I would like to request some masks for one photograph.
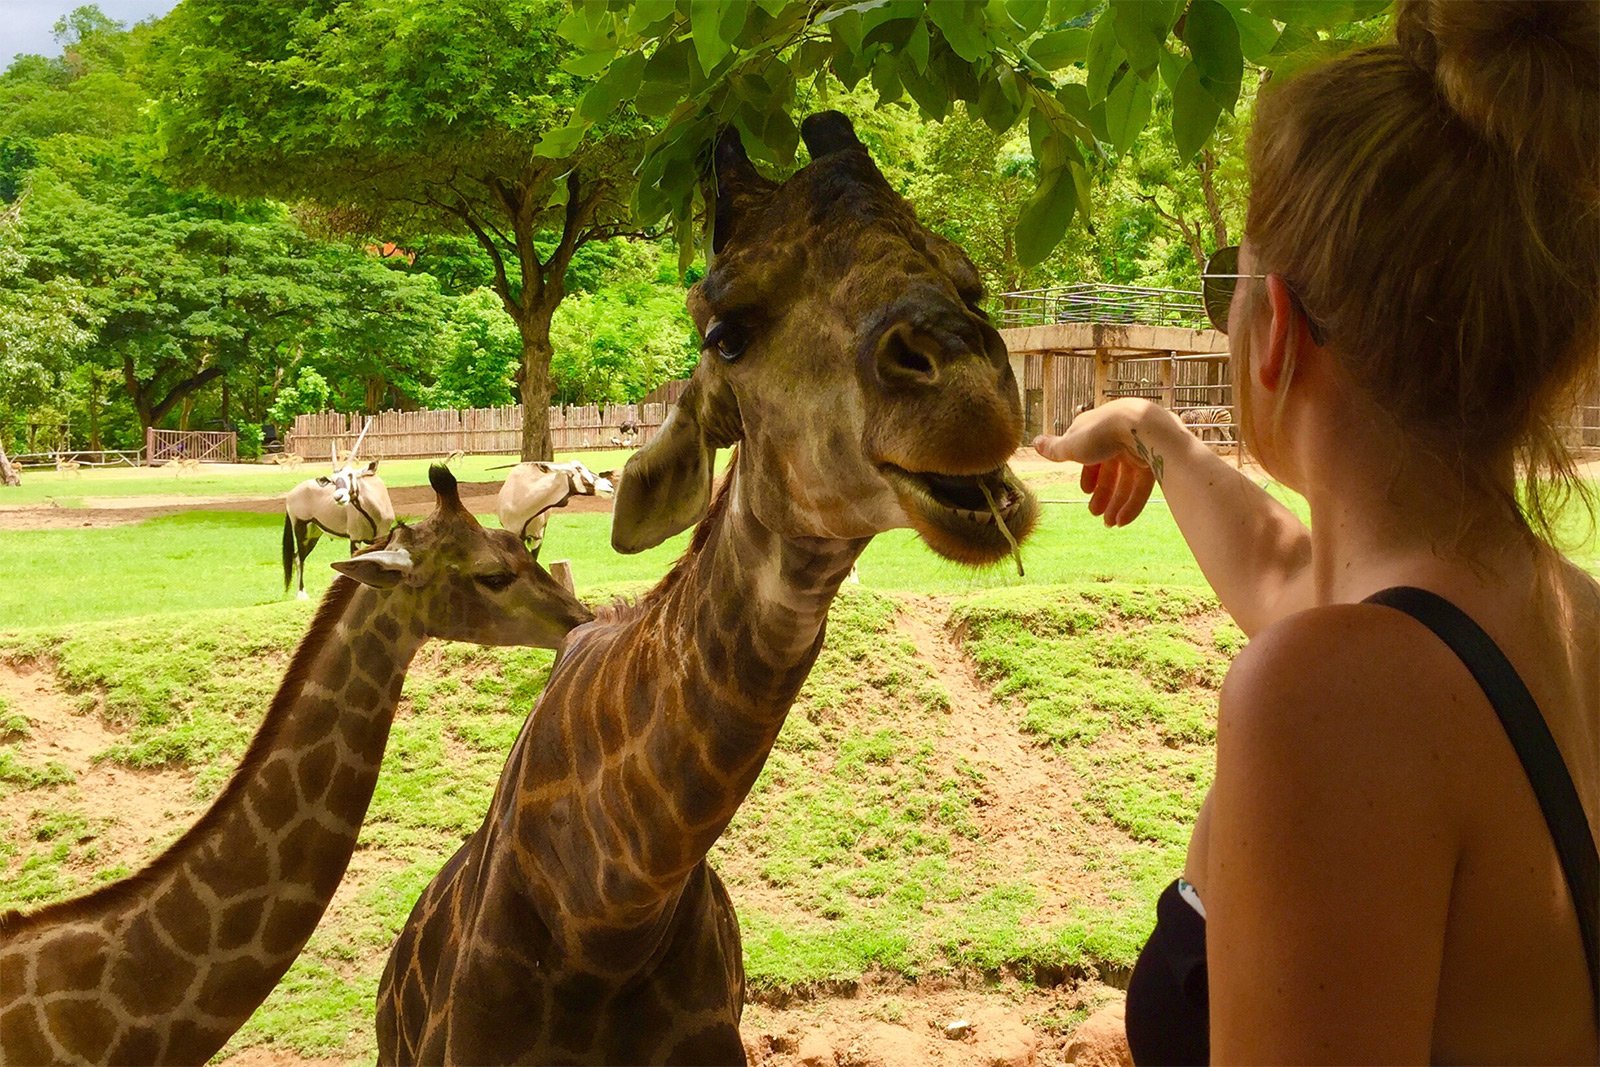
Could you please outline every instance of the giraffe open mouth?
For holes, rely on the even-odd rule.
[[[1005,465],[979,475],[965,475],[909,471],[888,462],[879,467],[895,491],[915,530],[940,555],[963,562],[982,564],[997,561],[1011,552],[1013,541],[1020,542],[1033,530],[1039,510],[1034,496]]]

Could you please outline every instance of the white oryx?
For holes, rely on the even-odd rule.
[[[352,467],[348,462],[330,475],[307,479],[290,491],[285,500],[286,515],[283,535],[282,554],[286,591],[295,576],[295,565],[298,558],[298,599],[308,599],[304,587],[304,562],[323,533],[350,539],[352,556],[360,544],[374,542],[385,536],[394,524],[395,512],[385,485],[377,475],[378,461],[372,460],[362,468]]]
[[[517,464],[508,475],[497,499],[497,514],[503,528],[521,537],[537,559],[550,509],[564,506],[571,495],[609,495],[613,493],[612,470],[597,475],[578,462],[560,463],[535,461]]]

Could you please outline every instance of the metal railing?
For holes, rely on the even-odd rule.
[[[999,314],[999,326],[1004,327],[1034,326],[1061,323],[1118,323],[1203,329],[1209,327],[1199,292],[1127,286],[1082,283],[1071,285],[1007,293],[1001,297],[1006,306]]]

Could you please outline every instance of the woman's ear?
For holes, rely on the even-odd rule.
[[[1270,316],[1267,343],[1258,347],[1254,360],[1256,377],[1263,389],[1274,393],[1287,384],[1286,377],[1297,353],[1311,342],[1307,321],[1288,285],[1280,275],[1271,274],[1264,279]]]

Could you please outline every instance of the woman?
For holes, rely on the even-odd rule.
[[[1156,482],[1220,601],[1252,639],[1222,686],[1216,779],[1198,817],[1182,879],[1166,892],[1128,993],[1129,1042],[1137,1062],[1597,1062],[1597,1004],[1580,913],[1600,910],[1590,888],[1600,816],[1600,586],[1551,547],[1552,491],[1578,484],[1558,432],[1561,400],[1592,381],[1600,358],[1600,4],[1452,1],[1400,5],[1395,43],[1350,54],[1262,94],[1251,147],[1252,194],[1243,249],[1208,267],[1207,298],[1229,339],[1245,439],[1268,472],[1309,501],[1310,527],[1209,451],[1166,412],[1143,401],[1120,400],[1079,416],[1066,435],[1035,442],[1048,458],[1082,462],[1091,511],[1115,527],[1135,519]],[[1542,721],[1555,744],[1524,764],[1508,733],[1538,735]]]

